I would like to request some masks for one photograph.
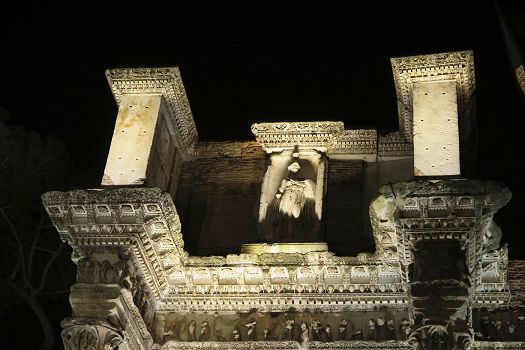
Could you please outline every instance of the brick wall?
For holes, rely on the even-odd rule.
[[[368,211],[368,207],[364,207],[363,202],[363,161],[357,160],[340,160],[330,159],[328,167],[327,192],[325,206],[325,236],[331,250],[339,255],[355,255],[361,252],[373,250],[373,238],[369,231],[364,230],[363,219],[363,211]]]
[[[242,243],[257,241],[257,223],[260,188],[262,179],[265,169],[265,154],[261,147],[254,142],[218,142],[200,144],[196,151],[197,159],[183,164],[175,201],[176,207],[180,215],[186,250],[191,254],[198,255],[220,255],[239,252]]]

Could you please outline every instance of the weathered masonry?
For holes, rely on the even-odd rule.
[[[475,158],[474,63],[472,51],[466,51],[391,59],[398,100],[399,131],[382,136],[375,130],[348,130],[340,121],[253,123],[254,141],[200,142],[178,68],[141,68],[107,70],[106,75],[119,109],[102,183],[98,189],[44,193],[43,202],[61,238],[73,247],[73,260],[78,266],[77,281],[71,288],[72,317],[63,320],[63,342],[67,350],[96,349],[298,349],[525,349],[525,314],[523,306],[521,261],[509,261],[506,246],[500,246],[501,231],[492,219],[495,213],[509,202],[512,193],[501,183],[469,179]]]

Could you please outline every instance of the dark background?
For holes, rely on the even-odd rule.
[[[520,244],[525,187],[522,180],[521,164],[525,159],[522,143],[525,112],[525,102],[515,81],[493,1],[424,1],[408,0],[377,2],[336,2],[322,5],[310,1],[292,2],[249,1],[236,3],[230,2],[173,1],[167,3],[130,1],[81,1],[41,3],[19,2],[0,12],[0,115],[9,125],[44,134],[54,135],[64,143],[79,170],[70,180],[70,188],[98,187],[111,140],[117,109],[104,75],[105,68],[179,65],[201,140],[252,139],[249,126],[254,122],[292,120],[343,120],[347,128],[369,127],[386,132],[397,129],[396,97],[389,57],[473,49],[475,54],[479,134],[479,178],[505,182],[514,194],[512,202],[497,214],[496,220],[503,229],[503,238],[509,245],[511,258],[525,258],[525,250]],[[518,1],[500,1],[502,10],[519,43],[525,43],[525,6]],[[51,307],[59,321],[67,311],[60,307]],[[23,327],[27,335],[32,323],[29,312]]]

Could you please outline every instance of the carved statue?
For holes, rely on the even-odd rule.
[[[372,319],[370,319],[368,324],[369,328],[368,333],[367,340],[372,341],[378,341],[376,329],[377,325],[377,324],[376,320]]]
[[[397,338],[395,330],[395,323],[393,319],[391,317],[389,320],[388,318],[386,325],[387,325],[386,336],[386,340],[397,340]]]
[[[269,207],[266,215],[265,236],[273,241],[286,242],[294,242],[313,240],[319,228],[319,222],[315,212],[315,198],[316,184],[313,180],[301,178],[299,174],[301,167],[296,159],[288,167],[288,176],[282,180],[276,194]]]
[[[99,281],[102,283],[109,283],[107,284],[116,283],[117,281],[117,276],[115,271],[114,268],[109,261],[106,260],[101,263],[99,273]]]
[[[230,336],[230,341],[242,341],[242,339],[240,331],[238,327],[236,325],[232,331],[231,338]]]
[[[77,283],[92,283],[94,282],[94,278],[95,264],[89,257],[86,257],[79,260],[77,266]]]
[[[410,323],[407,319],[403,319],[400,324],[399,327],[399,331],[402,340],[407,340],[409,336],[412,331],[410,324]]]
[[[199,335],[199,341],[210,341],[211,337],[211,330],[208,321],[207,322],[206,320],[201,323],[201,327]]]
[[[298,329],[294,319],[289,316],[286,316],[285,321],[285,327],[282,336],[281,335],[281,340],[288,340],[288,341],[292,340],[296,340],[296,341],[300,340],[300,330]]]
[[[491,220],[487,226],[484,231],[483,244],[483,251],[490,251],[499,248],[502,235],[502,230],[495,222]]]
[[[256,341],[256,324],[257,324],[254,318],[251,318],[249,322],[246,324],[244,325],[247,327],[246,336],[246,340],[251,341]]]
[[[309,333],[307,324],[303,321],[300,325],[300,339],[301,343],[305,343],[309,341]]]
[[[342,341],[340,340],[346,340],[347,326],[347,322],[344,318],[343,320],[341,320],[339,324],[337,336],[336,340]]]
[[[195,320],[191,320],[188,326],[186,333],[186,341],[188,341],[192,342],[193,341],[197,341],[196,332],[196,322]]]
[[[262,340],[265,341],[272,341],[276,340],[274,336],[272,334],[271,330],[269,328],[265,328],[263,331],[263,336]]]
[[[379,316],[376,320],[376,326],[375,330],[376,340],[381,342],[387,340],[387,327],[385,323],[385,319]]]
[[[316,319],[312,323],[311,329],[312,327],[311,336],[311,340],[314,341],[321,341],[322,339],[323,328],[320,321]]]
[[[321,333],[321,341],[326,342],[332,342],[333,340],[331,329],[331,327],[330,325],[326,325],[324,329],[324,332]]]

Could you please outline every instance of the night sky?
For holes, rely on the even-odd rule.
[[[72,180],[77,188],[98,187],[111,139],[117,109],[104,75],[105,68],[179,65],[201,140],[252,139],[249,126],[254,122],[292,120],[343,120],[347,128],[377,128],[384,132],[395,130],[397,126],[396,98],[389,57],[470,49],[474,50],[476,66],[478,121],[480,129],[480,178],[504,181],[515,194],[511,203],[497,215],[496,220],[503,229],[505,241],[510,243],[511,256],[525,258],[525,251],[518,246],[521,230],[517,217],[523,217],[525,193],[520,166],[524,159],[523,140],[525,104],[514,79],[494,5],[491,1],[429,1],[403,0],[380,3],[364,2],[329,3],[323,6],[313,2],[248,2],[196,1],[160,3],[131,1],[89,1],[62,3],[38,3],[18,2],[12,10],[2,12],[0,45],[1,59],[0,104],[10,115],[9,124],[58,137],[66,146],[84,175]],[[502,6],[522,43],[525,42],[525,10],[518,2],[503,1]]]

